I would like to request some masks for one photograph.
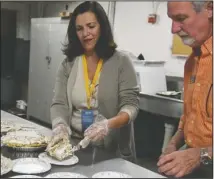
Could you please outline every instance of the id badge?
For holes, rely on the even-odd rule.
[[[94,119],[94,114],[92,110],[82,110],[81,116],[82,120],[82,128],[84,132],[92,123],[93,125]]]

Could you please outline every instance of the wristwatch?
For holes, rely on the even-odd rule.
[[[212,163],[212,158],[213,157],[209,156],[208,149],[206,148],[201,148],[200,151],[200,162],[205,165],[213,164]]]

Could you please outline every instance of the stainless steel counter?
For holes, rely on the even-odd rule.
[[[61,172],[74,172],[83,174],[87,176],[88,177],[90,177],[97,172],[104,171],[116,171],[126,173],[132,176],[132,177],[141,178],[164,178],[163,176],[157,173],[155,173],[147,169],[117,157],[111,153],[109,153],[100,149],[97,150],[95,157],[95,161],[93,165],[92,164],[92,152],[91,147],[87,149],[83,150],[76,153],[79,159],[79,163],[73,166],[58,166],[52,165],[52,169],[49,172],[39,175],[43,177],[50,173]],[[23,157],[28,157],[30,156],[37,157],[38,153],[32,153],[24,152],[26,153],[19,152],[15,152],[7,148],[3,147],[1,151],[1,153],[7,157],[9,157],[12,159]],[[18,117],[10,114],[3,111],[1,111],[1,120],[11,120],[15,122],[25,123],[29,123],[33,124],[33,123]],[[49,135],[51,134],[51,130],[35,124],[38,128],[43,134]],[[3,177],[7,177],[6,178],[17,175],[16,173],[10,172]]]
[[[51,170],[45,173],[41,174],[36,174],[39,176],[44,177],[48,175],[49,174],[59,172],[70,172],[79,173],[84,175],[90,178],[96,173],[102,171],[116,171],[128,174],[134,178],[164,178],[164,177],[156,173],[142,167],[129,162],[119,158],[117,158],[113,155],[102,150],[97,150],[96,153],[95,157],[95,161],[96,162],[92,163],[92,150],[88,149],[90,150],[84,151],[79,151],[79,152],[75,154],[77,155],[79,159],[79,163],[75,165],[71,166],[60,166],[52,165],[52,166]],[[14,159],[22,157],[37,157],[39,153],[33,153],[29,154],[29,152],[24,153],[22,152],[15,152],[5,148],[0,152],[2,152],[4,156]],[[8,178],[17,175],[22,175],[12,172],[11,172],[7,174],[3,177]]]
[[[173,118],[180,118],[183,112],[183,101],[178,99],[168,98],[170,97],[165,97],[157,95],[151,94],[140,93],[140,109],[156,114],[157,114]]]

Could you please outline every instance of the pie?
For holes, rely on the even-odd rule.
[[[36,147],[46,147],[48,142],[48,138],[34,131],[17,131],[13,132],[10,132],[6,135],[1,138],[2,143],[6,146],[11,147],[21,147],[25,148]]]

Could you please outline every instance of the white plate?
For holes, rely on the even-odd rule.
[[[89,178],[81,174],[76,173],[64,172],[56,172],[58,173],[53,173],[46,176],[45,178]]]
[[[13,166],[13,161],[12,160],[8,158],[3,156],[2,154],[1,157],[1,175],[2,175],[6,174],[12,170]]]
[[[25,174],[37,174],[46,172],[50,170],[51,168],[51,167],[50,163],[46,162],[46,161],[36,158],[22,158],[14,160],[14,165],[12,171],[15,172]]]
[[[12,178],[42,178],[42,177],[34,175],[16,175],[18,176],[9,177]]]
[[[11,160],[11,164],[9,164],[6,168],[2,169],[1,170],[1,175],[4,175],[11,171],[13,167],[13,164]]]
[[[79,161],[78,157],[74,155],[69,158],[65,160],[61,161],[58,160],[53,158],[46,153],[48,152],[44,152],[40,154],[39,155],[38,157],[43,160],[45,160],[49,163],[56,165],[65,165],[63,166],[73,165],[79,162]]]
[[[176,95],[180,94],[180,92],[172,91],[164,91],[162,92],[157,92],[157,94],[169,96],[172,95]]]
[[[111,171],[107,171],[103,172],[100,172],[93,175],[92,178],[133,178],[131,176],[123,173]]]

